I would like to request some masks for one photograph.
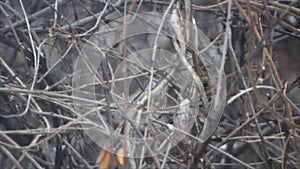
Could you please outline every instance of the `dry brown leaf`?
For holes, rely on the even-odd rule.
[[[110,163],[111,155],[111,153],[107,151],[106,152],[104,158],[101,162],[99,168],[100,169],[107,169]]]
[[[103,148],[99,155],[98,156],[97,161],[96,159],[96,164],[100,164],[101,162],[104,158],[106,153],[107,153],[107,149],[111,148],[110,147],[110,144],[106,144]]]
[[[96,164],[100,164],[102,160],[103,160],[106,153],[107,152],[102,150],[98,156],[97,161],[96,159]]]
[[[108,151],[106,151],[110,148],[110,144],[106,144],[100,153],[96,161],[96,164],[100,165],[99,168],[100,169],[107,169],[110,163],[111,155],[112,154]]]
[[[116,155],[117,159],[119,163],[119,164],[123,166],[124,164],[124,148],[121,147],[118,151]]]

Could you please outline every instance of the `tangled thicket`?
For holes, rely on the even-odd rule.
[[[0,168],[98,168],[100,163],[101,167],[136,168],[288,168],[300,168],[300,143],[299,139],[300,119],[300,1],[240,0],[206,0],[158,1],[154,0],[134,1],[75,0],[0,0],[0,154]],[[178,54],[186,53],[193,68],[206,91],[197,90],[196,96],[187,94],[190,90],[179,91],[181,83],[170,73],[179,69],[171,69],[166,73],[162,65],[153,70],[153,64],[167,64],[169,59],[153,63],[145,58],[147,65],[136,62],[135,57],[129,57],[127,66],[145,67],[139,80],[131,84],[134,89],[138,87],[146,92],[148,84],[143,82],[151,77],[156,85],[164,81],[167,88],[153,97],[152,109],[155,105],[158,112],[165,103],[163,114],[168,110],[168,115],[151,116],[159,122],[148,132],[152,134],[166,130],[163,126],[180,125],[184,117],[173,117],[168,108],[182,106],[177,100],[182,97],[198,97],[197,108],[193,109],[195,115],[195,123],[191,123],[191,129],[182,140],[171,149],[151,157],[140,156],[135,158],[123,157],[119,154],[113,155],[94,142],[85,131],[92,123],[84,118],[79,109],[90,110],[89,104],[96,104],[101,108],[100,112],[114,129],[126,133],[126,125],[135,125],[132,121],[122,118],[116,107],[126,106],[127,100],[122,103],[123,81],[118,88],[108,82],[115,80],[115,72],[123,72],[118,66],[123,63],[122,43],[112,45],[108,51],[110,58],[105,60],[97,70],[92,70],[97,79],[94,84],[79,84],[73,82],[80,72],[74,69],[82,48],[105,24],[115,28],[114,21],[117,17],[143,12],[157,12],[163,14],[167,11],[171,14],[173,9],[180,11],[182,19],[194,19],[197,25],[218,52],[220,62],[225,61],[224,67],[227,92],[224,111],[220,120],[215,131],[205,142],[201,141],[200,133],[208,117],[206,104],[211,104],[215,91],[222,86],[212,86],[207,78],[207,68],[203,68],[203,63],[195,58],[193,53],[183,47],[182,43],[168,39],[158,47],[171,49]],[[149,48],[149,38],[154,42],[155,37],[146,36],[147,40],[142,37],[127,38],[128,56],[135,50]],[[77,97],[74,93],[89,85],[95,87],[97,103]],[[104,42],[108,44],[114,37],[104,33]],[[142,137],[141,132],[147,133],[145,128],[135,132],[137,137]],[[145,92],[135,99],[148,99]],[[118,152],[123,149],[119,146],[113,151]],[[195,76],[188,76],[190,81]],[[175,65],[177,59],[171,60]],[[147,53],[139,53],[145,57]],[[144,106],[137,104],[135,108]],[[75,102],[80,99],[85,102]],[[175,31],[178,38],[180,33]],[[131,129],[136,131],[138,126]],[[184,68],[188,72],[187,64]],[[101,154],[107,158],[100,158]],[[129,86],[128,93],[132,92]],[[194,89],[192,85],[187,87]]]

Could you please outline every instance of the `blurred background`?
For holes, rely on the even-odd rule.
[[[216,130],[204,143],[192,137],[198,138],[203,127],[203,121],[208,117],[202,104],[197,103],[196,122],[184,139],[167,153],[145,158],[124,158],[124,164],[109,161],[109,168],[194,168],[300,168],[300,144],[299,140],[300,114],[300,2],[289,0],[279,1],[207,0],[186,0],[175,2],[170,9],[180,9],[183,19],[187,18],[186,9],[191,9],[190,17],[194,18],[197,26],[216,49],[218,60],[222,59],[222,49],[226,47],[224,72],[226,76],[227,93],[225,110]],[[170,5],[172,1],[158,1],[154,0],[134,1],[113,0],[109,1],[95,0],[0,0],[0,144],[0,165],[2,169],[16,168],[98,168],[96,161],[99,153],[103,151],[84,131],[80,123],[80,115],[75,108],[72,92],[77,89],[73,87],[72,79],[76,74],[74,66],[82,48],[89,37],[98,32],[103,25],[114,26],[113,21],[127,12],[155,12],[164,13]],[[150,37],[138,37],[127,40],[133,49],[142,49],[153,44],[149,42]],[[207,82],[204,67],[202,73],[198,73],[203,84],[210,104],[212,99],[209,94],[213,87]],[[161,39],[158,48],[175,50],[171,39]],[[111,101],[111,87],[100,89],[99,96]],[[113,126],[121,122],[118,113],[106,118]],[[203,66],[202,62],[189,59],[195,71]],[[115,71],[122,58],[110,60],[112,69]],[[101,75],[108,80],[112,77],[102,71]],[[113,37],[107,36],[105,40],[109,44]],[[224,40],[228,38],[228,45],[224,46]],[[229,27],[226,32],[226,23],[229,22]],[[109,67],[100,68],[108,71]],[[106,108],[103,113],[111,111]],[[174,94],[166,92],[162,95]],[[122,57],[122,52],[116,54]],[[163,76],[157,72],[158,77]]]

